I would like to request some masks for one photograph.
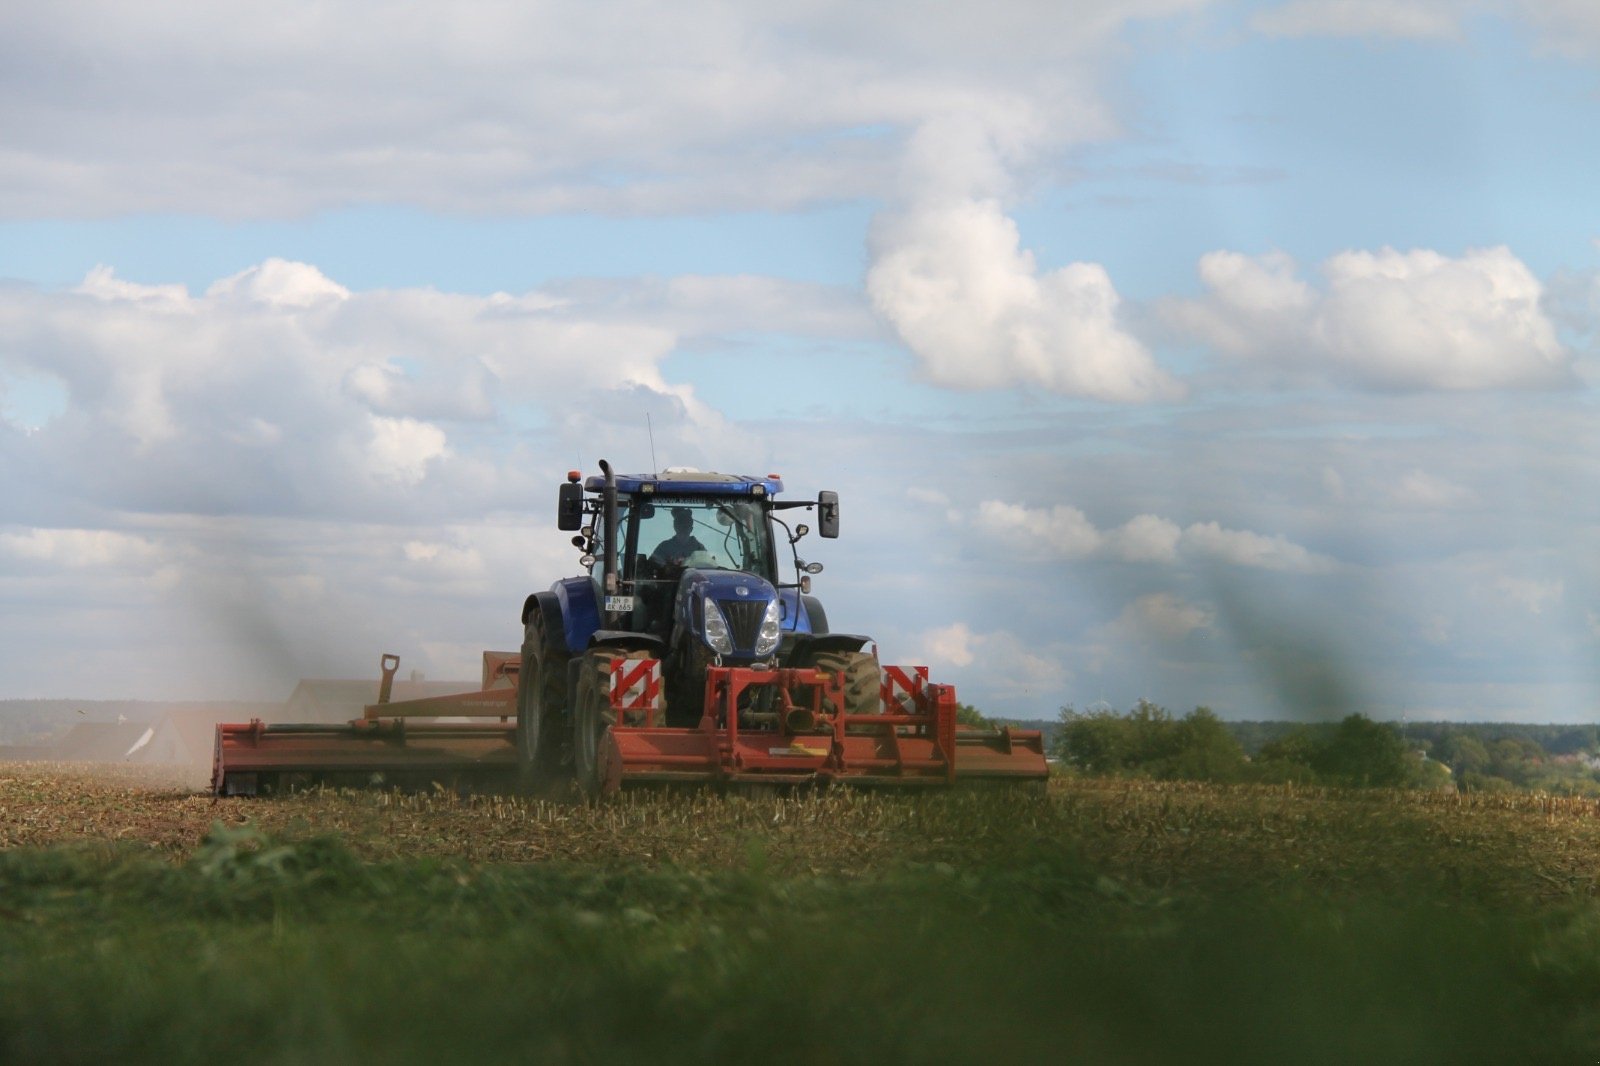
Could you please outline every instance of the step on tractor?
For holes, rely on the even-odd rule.
[[[402,701],[389,699],[398,658],[384,655],[377,702],[348,724],[229,723],[218,727],[212,784],[218,794],[250,794],[314,780],[360,783],[451,782],[554,792],[571,786],[592,799],[633,785],[684,782],[794,786],[831,783],[910,788],[992,781],[1041,789],[1048,775],[1039,731],[959,726],[954,687],[933,681],[924,666],[882,666],[867,636],[834,632],[810,582],[824,567],[798,555],[811,516],[821,538],[839,537],[838,494],[824,490],[814,499],[781,499],[781,478],[675,470],[645,475],[618,474],[602,459],[598,476],[571,472],[559,489],[557,527],[573,535],[582,571],[526,598],[522,608],[523,642],[519,652],[484,652],[482,688],[475,692]]]

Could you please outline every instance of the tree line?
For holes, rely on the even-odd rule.
[[[1208,708],[1202,706],[1179,718],[1157,704],[1142,700],[1129,712],[1062,710],[1053,748],[1058,759],[1069,767],[1089,774],[1138,776],[1158,779],[1227,782],[1328,784],[1355,787],[1447,787],[1454,780],[1450,768],[1409,743],[1396,726],[1357,714],[1319,726],[1288,726],[1263,741],[1249,754],[1234,731]]]

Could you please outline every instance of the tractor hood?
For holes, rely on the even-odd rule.
[[[777,591],[764,578],[742,571],[691,568],[685,571],[680,581],[677,598],[677,620],[682,632],[691,633],[711,651],[727,660],[753,661],[770,657],[776,651],[780,629],[781,607],[777,605]]]

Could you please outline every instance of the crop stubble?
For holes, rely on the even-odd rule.
[[[595,806],[504,796],[316,790],[268,799],[213,799],[149,771],[64,764],[0,764],[0,847],[119,847],[146,850],[180,862],[197,847],[213,823],[251,824],[280,839],[336,834],[360,857],[373,861],[426,856],[478,864],[556,861],[584,864],[732,868],[746,864],[754,847],[775,874],[852,874],[899,862],[993,865],[1073,855],[1091,869],[1150,890],[1260,888],[1441,893],[1485,902],[1578,899],[1600,895],[1600,802],[1528,794],[1364,791],[1057,778],[1045,799],[998,794],[909,797],[839,790],[817,795],[724,796],[711,792],[632,794]]]

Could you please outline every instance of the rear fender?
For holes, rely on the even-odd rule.
[[[522,615],[525,628],[533,624],[535,620],[541,621],[548,644],[557,645],[556,650],[565,650],[558,646],[566,644],[561,604],[553,592],[547,591],[530,595],[525,602]]]
[[[553,599],[555,610],[554,616],[546,615],[547,622],[558,622],[551,626],[549,631],[563,633],[565,650],[569,655],[577,655],[590,645],[591,636],[600,628],[600,607],[596,585],[589,576],[581,576],[561,580],[553,585],[549,594]]]

